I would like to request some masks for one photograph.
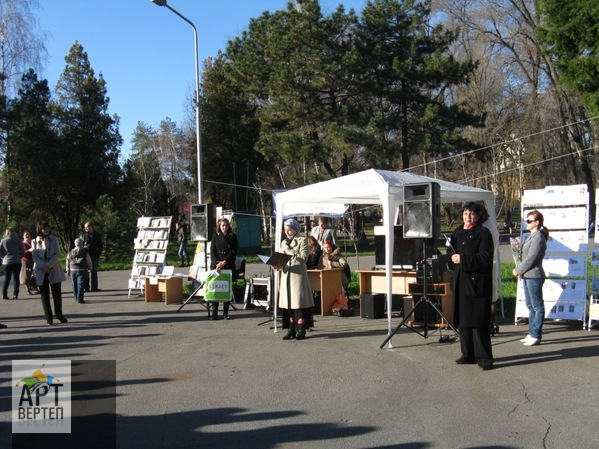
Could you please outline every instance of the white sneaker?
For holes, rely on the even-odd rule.
[[[524,346],[532,346],[539,345],[540,343],[540,339],[533,338],[531,337],[528,341],[524,343]]]
[[[529,335],[528,335],[524,338],[519,340],[520,342],[525,343],[529,341],[529,340],[533,338]]]

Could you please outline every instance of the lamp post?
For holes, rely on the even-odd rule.
[[[167,4],[167,0],[150,0],[158,6],[163,6],[167,8],[193,27],[194,37],[195,61],[195,74],[196,78],[195,95],[196,121],[197,158],[198,193],[198,202],[203,204],[203,186],[202,163],[201,140],[201,122],[200,99],[199,59],[198,54],[198,43],[197,30],[195,26],[191,21]]]

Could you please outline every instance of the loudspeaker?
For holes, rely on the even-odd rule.
[[[215,209],[213,204],[199,204],[197,205],[191,205],[191,231],[190,236],[191,240],[200,241],[210,241],[214,232],[216,224],[215,221]]]
[[[416,308],[409,321],[415,324],[425,324],[425,309],[426,307],[427,324],[431,325],[440,323],[441,318],[432,305],[425,301],[422,301]],[[411,314],[414,306],[421,298],[420,296],[416,296],[413,298],[404,296],[403,303],[404,318]],[[441,310],[441,308],[438,300],[434,297],[429,296],[429,301],[434,302],[437,307]]]
[[[384,318],[385,306],[385,294],[362,293],[360,299],[360,316],[363,318],[371,318],[373,319]]]
[[[440,185],[435,182],[420,184],[409,184],[404,186],[403,213],[403,234],[404,238],[438,238],[440,231]]]

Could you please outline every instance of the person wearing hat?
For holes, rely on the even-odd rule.
[[[346,259],[342,256],[340,248],[333,242],[328,240],[324,242],[323,251],[323,265],[325,269],[340,268],[343,270],[342,275],[342,285],[345,293],[346,293],[351,279],[351,272],[350,267]]]
[[[84,298],[85,287],[89,273],[92,268],[93,264],[91,257],[87,248],[84,247],[84,240],[81,238],[75,238],[75,247],[67,254],[66,263],[66,268],[67,276],[71,277],[74,296],[77,303],[85,303]]]
[[[281,244],[281,252],[293,256],[283,267],[278,266],[272,267],[281,272],[279,296],[279,307],[288,311],[289,315],[289,328],[287,333],[282,339],[287,340],[294,339],[301,340],[305,338],[308,322],[314,303],[306,265],[309,255],[307,239],[298,235],[301,227],[298,221],[292,218],[284,222],[285,238]]]

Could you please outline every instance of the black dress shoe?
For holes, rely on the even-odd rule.
[[[68,322],[68,320],[63,316],[59,317],[56,318],[61,322],[59,323],[63,323],[63,324]]]
[[[298,340],[304,340],[306,335],[305,330],[301,330],[303,331],[298,331],[295,338]]]
[[[475,362],[475,361],[467,359],[467,358],[463,356],[456,360],[455,359],[455,363],[458,364],[474,364]]]
[[[485,365],[479,366],[480,369],[484,371],[490,370],[493,369],[493,365],[491,364],[487,365]]]

